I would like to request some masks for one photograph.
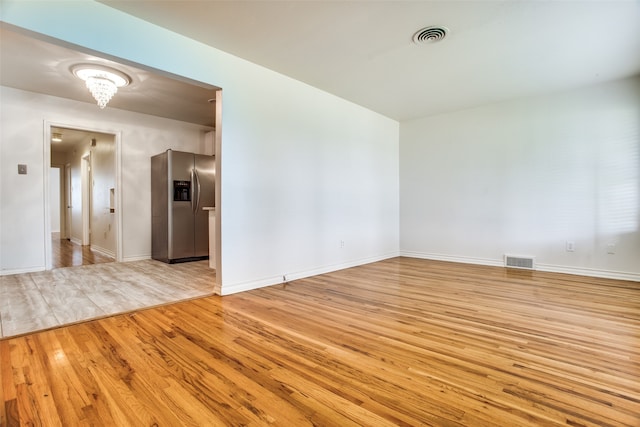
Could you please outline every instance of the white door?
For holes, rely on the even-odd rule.
[[[49,182],[50,186],[50,213],[51,229],[52,233],[60,233],[62,224],[61,219],[61,169],[57,166],[52,166],[50,169],[50,178]]]
[[[91,220],[92,214],[91,209],[92,183],[91,152],[82,157],[81,179],[82,185],[82,227],[83,231],[82,236],[82,245],[91,245]]]
[[[65,208],[64,221],[64,235],[60,238],[71,239],[71,228],[72,210],[71,185],[72,181],[71,176],[71,164],[67,163],[65,166],[64,191],[64,204]]]

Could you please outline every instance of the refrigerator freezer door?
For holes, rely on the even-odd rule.
[[[151,176],[152,224],[152,258],[164,262],[168,262],[168,210],[170,194],[170,188],[168,180],[168,157],[166,152],[152,157],[151,162],[152,178]]]
[[[185,193],[189,194],[189,197],[174,197],[169,201],[170,205],[169,228],[169,254],[168,258],[171,260],[194,257],[194,216],[192,208],[193,198],[193,184],[191,181],[191,177],[194,166],[194,154],[176,151],[168,151],[169,155],[169,178],[175,186],[183,186],[189,183],[190,187]]]
[[[201,210],[204,207],[213,207],[215,204],[215,179],[216,175],[215,164],[215,156],[195,155],[195,168],[197,176],[196,202],[195,225],[195,257],[205,257],[209,255],[208,230],[208,211]]]

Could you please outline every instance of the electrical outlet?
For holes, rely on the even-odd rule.
[[[566,241],[566,251],[569,252],[574,252],[575,250],[575,242],[573,241]]]
[[[615,254],[616,252],[616,245],[612,243],[607,245],[607,254]]]
[[[344,248],[345,246],[345,242],[346,241],[342,240],[340,242],[340,248]]]

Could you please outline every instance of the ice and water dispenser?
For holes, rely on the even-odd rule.
[[[173,201],[184,201],[188,202],[191,201],[191,181],[187,181],[173,180]]]

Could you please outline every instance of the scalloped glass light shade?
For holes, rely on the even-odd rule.
[[[114,69],[113,70],[103,66],[79,65],[72,69],[74,75],[85,81],[87,87],[101,109],[105,108],[108,103],[117,92],[118,88],[128,85],[130,81],[129,77],[122,73]]]

